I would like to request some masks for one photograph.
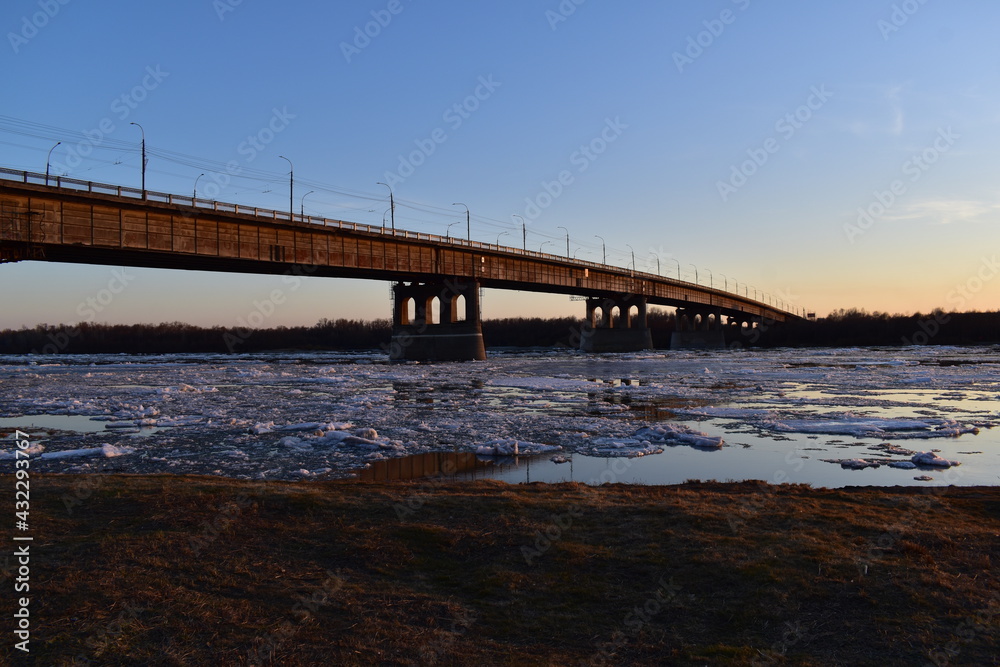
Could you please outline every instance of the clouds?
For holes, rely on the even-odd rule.
[[[902,206],[886,214],[884,219],[889,222],[920,222],[945,225],[949,224],[970,223],[980,224],[1000,221],[1000,202],[963,199],[943,199],[928,199]]]

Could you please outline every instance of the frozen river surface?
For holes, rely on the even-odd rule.
[[[234,356],[213,355],[0,356],[0,462],[13,469],[13,430],[20,429],[30,435],[33,471],[68,472],[196,473],[247,479],[400,478],[443,471],[513,481],[564,481],[669,484],[695,479],[810,483],[815,486],[878,485],[1000,485],[1000,392],[1000,347],[903,348],[642,353],[593,356],[568,351],[492,352],[488,362],[389,365],[382,354],[288,353]]]

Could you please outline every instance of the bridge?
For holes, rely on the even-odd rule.
[[[805,312],[750,298],[746,285],[743,294],[635,270],[494,244],[279,211],[16,170],[0,169],[0,263],[28,260],[106,265],[269,274],[291,274],[393,281],[393,333],[390,358],[396,360],[465,360],[486,358],[481,329],[480,287],[573,295],[586,301],[586,321],[578,336],[581,350],[594,352],[643,350],[653,347],[646,317],[649,304],[677,307],[677,328],[672,341],[673,347],[718,347],[724,344],[725,330],[802,318]]]

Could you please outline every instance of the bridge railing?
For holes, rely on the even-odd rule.
[[[0,168],[0,179],[59,188],[74,191],[81,191],[169,204],[217,212],[249,215],[280,221],[291,221],[394,237],[439,243],[559,262],[570,262],[575,266],[604,270],[627,271],[631,277],[708,290],[722,297],[736,296],[740,300],[778,311],[798,315],[802,314],[728,291],[655,274],[557,255],[448,236],[442,237],[438,235],[325,218],[231,203],[141,189],[34,172]]]

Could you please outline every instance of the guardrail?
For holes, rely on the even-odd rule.
[[[805,309],[800,313],[786,309],[732,292],[646,272],[556,255],[453,237],[388,228],[313,216],[297,215],[290,211],[282,211],[154,191],[58,176],[51,176],[41,173],[0,168],[0,179],[76,191],[110,195],[226,213],[251,215],[276,221],[291,221],[394,237],[439,243],[535,258],[598,270],[625,271],[631,277],[669,283],[675,285],[706,290],[722,296],[735,296],[747,302],[788,314],[804,317]]]

